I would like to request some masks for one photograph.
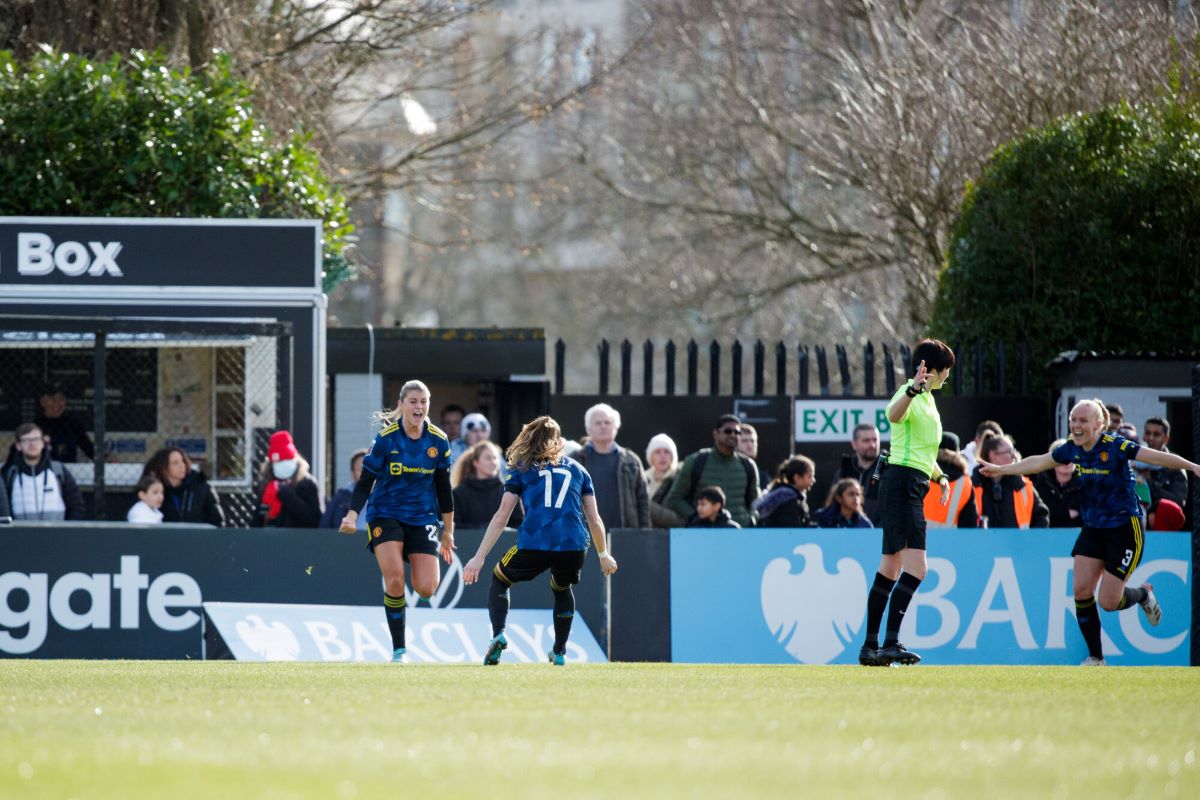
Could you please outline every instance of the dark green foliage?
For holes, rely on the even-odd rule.
[[[1172,99],[1152,107],[1121,106],[1061,119],[997,150],[977,184],[969,186],[953,234],[948,265],[942,275],[931,327],[933,334],[952,342],[1028,340],[1035,388],[1044,387],[1038,367],[1062,350],[1200,352],[1200,107]]]
[[[349,275],[351,268],[343,253],[352,229],[345,200],[322,173],[317,156],[299,133],[280,143],[254,119],[247,86],[233,77],[227,58],[216,58],[202,75],[169,69],[158,55],[135,52],[128,58],[95,63],[74,55],[43,53],[22,64],[5,51],[0,56],[0,215],[260,218],[320,218],[324,227],[324,283],[327,290]]]

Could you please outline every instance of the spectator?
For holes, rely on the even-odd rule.
[[[682,517],[691,518],[699,486],[720,486],[727,497],[726,509],[742,528],[753,524],[752,502],[759,496],[758,470],[754,462],[736,451],[737,439],[740,433],[740,420],[732,414],[725,414],[718,418],[713,430],[714,447],[702,449],[686,457],[667,496],[665,506]]]
[[[740,424],[741,430],[738,439],[737,450],[757,464],[758,452],[758,434],[756,429],[750,424],[743,422]],[[765,489],[771,480],[768,472],[760,469],[759,490]]]
[[[941,488],[938,482],[931,481],[923,504],[928,527],[944,527],[973,528],[978,526],[978,515],[975,507],[972,480],[966,471],[966,463],[959,450],[959,437],[952,432],[944,432],[936,458],[936,462],[942,473],[949,479],[950,499],[945,505],[941,501]]]
[[[338,529],[343,518],[349,509],[354,488],[361,476],[363,458],[369,453],[369,449],[361,449],[353,453],[350,461],[351,473],[351,479],[348,484],[337,490],[332,500],[328,503],[325,511],[322,516],[319,527]],[[359,518],[358,523],[358,530],[366,530],[365,518]]]
[[[658,528],[676,528],[684,526],[686,520],[665,506],[665,501],[673,483],[678,475],[680,467],[677,448],[672,438],[663,432],[651,438],[646,449],[646,460],[649,466],[644,472],[649,500],[651,526]]]
[[[452,461],[457,459],[468,448],[481,441],[490,440],[491,426],[486,416],[478,412],[473,412],[463,417],[461,423],[461,436],[450,440],[450,449]]]
[[[263,484],[259,509],[265,512],[265,525],[270,527],[293,528],[317,528],[322,516],[320,492],[316,482],[309,473],[309,464],[299,453],[289,432],[281,429],[270,436],[267,458],[260,469],[260,480]]]
[[[451,454],[452,460],[456,460],[467,447],[466,443],[461,441],[462,429],[462,423],[466,413],[465,409],[461,406],[456,404],[448,404],[442,409],[439,419],[439,424],[442,431],[446,436],[450,443]]]
[[[79,459],[78,452],[82,451],[89,459],[94,459],[94,445],[88,435],[85,423],[75,414],[66,410],[67,402],[64,390],[60,384],[52,383],[45,386],[39,397],[40,412],[36,415],[34,421],[50,440],[50,459],[63,463],[76,463]]]
[[[1028,477],[1023,475],[1005,476],[998,479],[985,477],[978,466],[972,475],[975,492],[975,506],[983,527],[998,528],[1043,528],[1048,526],[1049,512]],[[978,452],[978,460],[1002,467],[1016,462],[1019,458],[1011,439],[1004,435],[985,434]]]
[[[138,500],[127,512],[127,521],[131,523],[158,524],[163,521],[163,514],[161,510],[164,498],[164,489],[162,480],[154,473],[146,472],[141,477],[136,488]]]
[[[704,486],[696,492],[696,511],[689,518],[686,527],[691,528],[703,528],[734,529],[742,527],[732,517],[725,507],[726,496],[719,486]]]
[[[164,522],[179,523],[204,523],[219,527],[224,525],[224,514],[218,496],[202,472],[195,468],[187,454],[179,447],[167,447],[157,451],[147,463],[145,471],[154,473],[163,480],[164,498],[162,509]]]
[[[834,484],[844,478],[855,478],[863,488],[869,486],[880,456],[880,432],[873,423],[861,423],[856,426],[852,434],[851,444],[853,452],[844,456],[840,467],[833,477]],[[866,498],[863,503],[864,512],[873,523],[878,521],[878,504],[876,498]]]
[[[1109,414],[1109,420],[1106,432],[1116,432],[1124,421],[1124,413],[1121,405],[1114,403],[1106,403],[1105,408]]]
[[[500,476],[501,452],[499,447],[491,441],[482,441],[466,450],[461,458],[453,464],[451,477],[455,527],[476,528],[486,528],[499,508],[505,489]],[[518,527],[524,515],[520,503],[513,508],[509,523],[510,527]]]
[[[0,520],[7,522],[12,521],[12,513],[9,502],[8,491],[3,480],[0,478]],[[10,461],[0,468],[0,475],[9,468],[11,463],[15,463],[14,459],[10,458]]]
[[[82,495],[72,476],[59,461],[51,459],[43,431],[36,423],[24,423],[15,430],[17,457],[2,469],[3,486],[8,498],[11,514],[15,520],[82,520],[85,516],[85,507]]]
[[[1188,496],[1188,484],[1187,473],[1183,470],[1170,469],[1153,465],[1145,465],[1143,472],[1149,486],[1152,504],[1166,498],[1181,508],[1186,508]],[[1150,417],[1145,421],[1143,439],[1146,447],[1163,452],[1171,452],[1167,446],[1170,440],[1170,423],[1162,417]]]
[[[760,527],[783,528],[813,527],[815,523],[811,519],[807,502],[807,492],[815,482],[815,463],[806,456],[793,456],[781,465],[767,491],[753,502],[753,507]]]
[[[649,498],[641,462],[634,453],[617,445],[615,441],[621,425],[621,413],[607,404],[599,403],[585,411],[585,425],[588,441],[574,457],[591,475],[600,516],[607,530],[650,527]]]
[[[1047,506],[1049,513],[1049,528],[1072,528],[1080,526],[1080,497],[1082,486],[1082,481],[1076,470],[1074,462],[1063,464],[1056,464],[1054,469],[1038,473],[1033,477],[1034,487]],[[1065,438],[1053,441],[1049,449],[1053,451],[1066,443]]]
[[[966,473],[971,476],[977,464],[976,457],[984,436],[990,433],[997,436],[1003,435],[1003,430],[999,423],[993,420],[985,420],[977,426],[974,439],[966,447],[961,450],[961,454],[966,464]]]
[[[863,488],[857,478],[848,477],[838,480],[832,487],[828,504],[816,513],[815,520],[818,527],[825,528],[874,528],[871,520],[862,512]]]
[[[1152,503],[1151,489],[1147,477],[1150,465],[1146,463],[1135,460],[1130,462],[1130,466],[1133,471],[1134,479],[1134,490],[1144,514]],[[1122,422],[1113,433],[1141,446],[1141,441],[1135,425],[1130,422]]]
[[[1151,505],[1148,514],[1148,529],[1159,531],[1179,531],[1183,529],[1186,521],[1185,515],[1182,508],[1171,500],[1164,498]]]

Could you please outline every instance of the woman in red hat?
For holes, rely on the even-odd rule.
[[[319,487],[310,474],[308,462],[298,453],[290,433],[283,429],[274,433],[270,438],[267,458],[261,469],[260,478],[263,484],[260,508],[264,513],[266,525],[272,527],[297,528],[316,528],[319,524],[322,511]]]
[[[375,415],[383,424],[362,464],[362,472],[351,499],[350,508],[339,527],[342,533],[355,534],[358,514],[361,510],[367,517],[368,547],[376,557],[385,583],[384,608],[393,646],[393,662],[403,662],[406,653],[405,632],[406,611],[405,582],[405,561],[410,565],[412,587],[420,597],[431,597],[441,582],[437,554],[451,564],[454,545],[453,499],[450,478],[451,454],[447,435],[428,421],[430,392],[423,382],[411,379],[401,389],[396,409]]]

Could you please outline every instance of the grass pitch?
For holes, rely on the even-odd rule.
[[[896,669],[695,665],[460,666],[28,661],[0,661],[0,798],[342,798],[545,797],[549,798],[724,797],[1199,797],[1200,793],[1200,670],[1180,668],[921,667]]]

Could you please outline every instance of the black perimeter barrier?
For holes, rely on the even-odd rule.
[[[206,526],[137,527],[98,523],[34,523],[0,527],[1,608],[6,622],[0,628],[0,657],[134,659],[201,659],[200,601],[378,606],[382,615],[382,582],[375,559],[366,549],[364,532],[351,536],[326,529],[217,529]],[[607,587],[594,553],[588,553],[580,584],[575,587],[577,610],[607,653]],[[457,563],[449,570],[442,564],[443,598],[454,598],[461,585],[461,565],[475,553],[484,531],[456,529]],[[512,609],[551,609],[553,604],[547,576],[517,585],[511,591]],[[486,608],[490,573],[472,586],[463,586],[455,608]],[[489,569],[515,540],[515,531],[504,534],[488,558]],[[629,548],[630,573],[637,575],[633,563],[642,558]],[[669,626],[659,632],[669,638]]]
[[[1190,662],[1192,666],[1200,666],[1200,514],[1193,513],[1191,594],[1192,608],[1190,639]],[[1200,364],[1194,364],[1192,370],[1192,411],[1193,433],[1193,453],[1200,454]],[[1194,511],[1200,501],[1200,480],[1191,480],[1192,490],[1191,503]]]

